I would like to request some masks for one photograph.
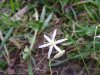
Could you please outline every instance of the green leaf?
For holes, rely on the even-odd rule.
[[[33,29],[33,30],[37,30],[37,31],[41,29],[43,24],[44,23],[42,23],[38,21],[33,21],[35,22],[29,22],[29,27]]]
[[[52,19],[53,13],[51,13],[47,18],[43,24],[43,29],[48,26],[51,19]]]
[[[11,28],[6,35],[3,40],[0,46],[0,50],[2,47],[8,39],[11,34],[11,33],[13,30],[13,28]]]
[[[89,10],[86,6],[85,4],[84,7],[88,14],[93,20],[95,23],[96,21],[93,15],[92,11]]]
[[[29,59],[31,52],[30,54],[30,49],[26,46],[24,50],[24,52],[22,52],[22,57],[24,61],[27,61]]]
[[[31,62],[29,62],[28,65],[28,75],[33,75],[32,66]]]
[[[13,0],[10,0],[10,3],[12,11],[15,12],[15,6],[13,5],[15,5]]]
[[[45,12],[46,14],[45,5],[42,10],[42,12],[40,18],[40,22],[43,22],[45,18]]]
[[[5,70],[7,67],[7,62],[2,60],[0,60],[0,68],[1,70]]]

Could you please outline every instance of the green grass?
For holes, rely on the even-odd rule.
[[[0,69],[4,71],[7,69],[7,65],[10,65],[11,58],[10,60],[9,56],[14,50],[15,52],[18,50],[15,45],[13,47],[9,41],[10,38],[17,38],[21,41],[21,37],[28,41],[28,44],[23,46],[24,47],[28,46],[27,47],[27,50],[26,49],[26,48],[22,48],[19,54],[22,55],[23,61],[28,62],[28,69],[29,73],[27,74],[31,75],[34,73],[32,67],[30,66],[34,63],[32,63],[32,58],[33,60],[36,52],[37,52],[38,48],[34,48],[35,43],[40,39],[36,38],[39,36],[42,37],[44,33],[49,33],[51,29],[52,30],[56,28],[62,32],[63,36],[58,37],[58,38],[62,38],[65,36],[67,36],[68,40],[67,42],[63,43],[61,47],[62,49],[66,49],[66,54],[64,54],[68,57],[60,61],[59,59],[57,60],[52,60],[51,65],[51,66],[55,67],[56,66],[60,66],[61,64],[65,64],[65,62],[67,62],[71,60],[77,60],[82,62],[88,74],[88,75],[92,75],[91,74],[89,71],[89,67],[87,62],[85,62],[92,58],[95,62],[93,63],[97,63],[96,65],[97,69],[100,65],[99,62],[100,64],[100,38],[95,38],[96,35],[100,35],[100,1],[98,0],[55,0],[48,1],[46,0],[38,0],[29,2],[25,1],[17,0],[12,0],[8,1],[5,1],[1,3],[0,4],[0,31],[2,32],[3,36],[3,41],[0,37],[0,55],[3,59],[3,63],[1,60],[0,64],[4,63],[4,65],[0,66]],[[21,17],[21,20],[13,21],[11,19],[12,16],[26,5],[28,5],[28,9],[29,9],[23,17]],[[67,54],[67,48],[73,46],[74,46],[74,50],[72,52],[68,52]],[[33,18],[34,13],[37,13],[38,15],[38,19],[36,22],[36,14]],[[4,9],[8,9],[11,10],[7,12],[7,10],[3,11]],[[3,48],[5,45],[7,49]],[[61,23],[60,21],[59,19],[61,19]],[[24,50],[29,51],[27,52]],[[5,58],[5,59],[3,58],[4,56]]]

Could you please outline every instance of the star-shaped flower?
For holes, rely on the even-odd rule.
[[[48,55],[48,59],[50,59],[50,56],[52,52],[53,48],[54,47],[58,52],[54,57],[54,58],[58,58],[62,56],[64,54],[65,50],[61,50],[56,44],[62,43],[63,42],[67,40],[67,38],[63,39],[62,39],[55,41],[56,33],[57,33],[57,29],[55,29],[53,35],[51,36],[51,40],[49,37],[45,35],[44,36],[45,38],[49,43],[41,45],[40,47],[39,45],[39,48],[43,48],[49,46],[51,46],[49,48]]]

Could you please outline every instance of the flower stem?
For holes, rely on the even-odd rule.
[[[97,26],[96,27],[94,36],[93,45],[94,54],[96,54],[95,47],[95,43],[96,39],[95,41],[96,35],[97,30],[100,25],[100,24]]]
[[[51,63],[52,62],[54,58],[53,57],[50,61],[49,59],[49,63],[50,71],[50,75],[52,75]]]

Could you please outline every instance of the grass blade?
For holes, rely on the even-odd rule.
[[[88,14],[93,20],[95,23],[96,21],[92,13],[86,6],[85,4],[84,7]]]
[[[45,9],[45,5],[42,10],[42,12],[40,18],[40,22],[43,22],[45,18],[45,14],[46,10]]]
[[[43,26],[44,24],[43,29],[48,26],[48,24],[50,21],[53,15],[53,13],[51,13],[47,18],[44,23]]]
[[[28,75],[33,75],[32,66],[30,62],[28,64]]]
[[[11,33],[13,30],[13,28],[11,28],[6,35],[3,40],[0,46],[0,50],[2,48],[5,43],[8,39],[11,34]]]
[[[10,5],[13,12],[14,14],[15,10],[14,1],[12,0],[10,0]]]

